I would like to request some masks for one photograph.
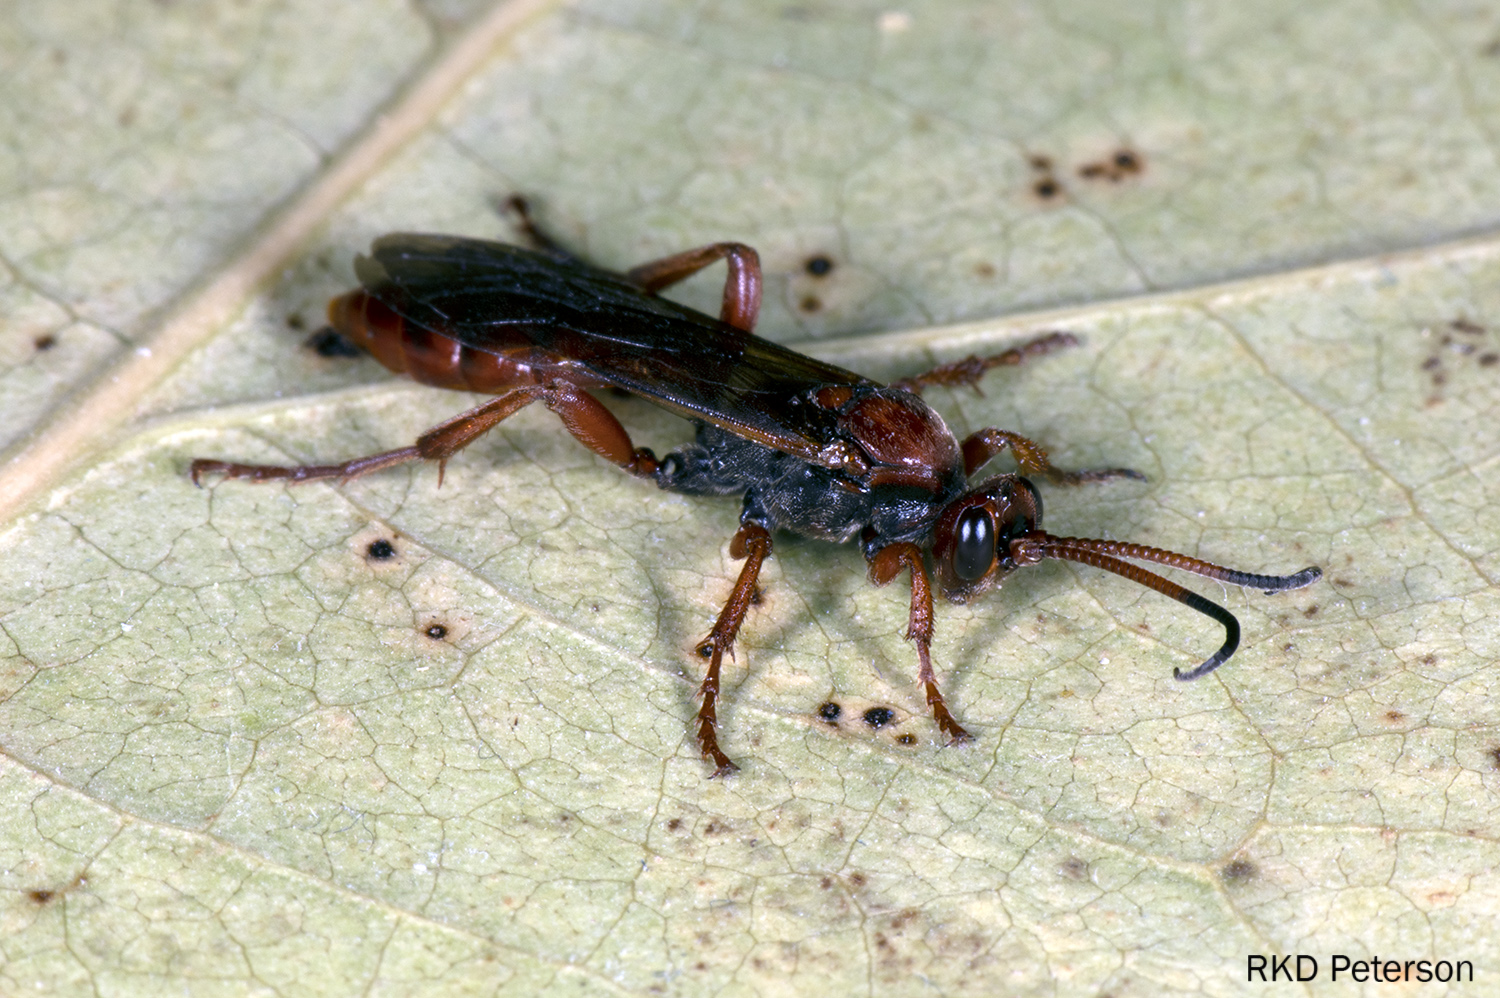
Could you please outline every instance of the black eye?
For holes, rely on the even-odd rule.
[[[980,579],[989,571],[995,556],[994,532],[991,518],[983,507],[972,507],[960,515],[956,525],[956,540],[953,558],[953,566],[956,573],[961,579],[971,581]]]

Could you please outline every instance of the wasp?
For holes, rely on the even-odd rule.
[[[1153,563],[1270,594],[1309,586],[1322,576],[1317,566],[1284,576],[1249,574],[1162,549],[1110,540],[1053,536],[1042,529],[1043,502],[1029,475],[1064,484],[1143,476],[1124,468],[1069,472],[1053,466],[1042,446],[1016,433],[987,427],[959,441],[921,394],[930,386],[975,386],[985,372],[1077,343],[1071,333],[1053,332],[991,357],[973,356],[885,385],[753,335],[762,293],[762,271],[755,250],[735,241],[712,244],[614,273],[564,251],[533,223],[522,200],[511,200],[533,248],[458,236],[399,233],[382,236],[354,265],[361,287],[331,300],[327,313],[334,333],[370,352],[383,366],[423,384],[496,396],[423,433],[413,445],[332,465],[278,467],[199,459],[190,466],[194,483],[211,474],[257,482],[347,480],[413,461],[436,461],[440,480],[448,459],[526,405],[542,402],[581,444],[629,473],[670,492],[696,496],[740,496],[742,509],[729,554],[745,563],[712,629],[695,650],[707,662],[696,720],[696,743],[718,778],[738,768],[719,745],[717,711],[722,665],[758,592],[757,579],[778,531],[861,547],[871,583],[882,587],[907,572],[911,583],[907,638],[916,648],[918,680],[939,731],[952,744],[971,739],[943,699],[929,651],[934,629],[934,585],[949,602],[963,603],[996,586],[1014,571],[1050,558],[1082,563],[1123,576],[1211,617],[1226,629],[1223,645],[1194,669],[1173,671],[1177,680],[1195,680],[1227,662],[1239,644],[1239,624],[1227,609],[1132,562]],[[617,418],[592,393],[606,389],[623,390],[692,421],[696,440],[661,457],[635,444]],[[729,269],[717,318],[664,298],[658,293],[721,260]],[[990,460],[1008,450],[1021,471],[973,480]]]

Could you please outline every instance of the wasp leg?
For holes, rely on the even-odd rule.
[[[516,216],[520,230],[533,247],[559,259],[569,261],[583,263],[583,259],[560,244],[536,222],[531,210],[529,201],[522,195],[511,195],[498,205],[501,211],[507,211]]]
[[[1007,449],[1011,451],[1024,474],[1041,474],[1056,484],[1072,485],[1121,478],[1129,478],[1144,481],[1146,477],[1138,471],[1124,468],[1092,469],[1074,472],[1062,470],[1051,464],[1046,452],[1040,445],[1018,434],[987,427],[971,435],[962,442],[962,449],[966,475],[971,475],[995,456]]]
[[[716,732],[717,721],[716,704],[719,690],[722,658],[726,651],[732,652],[733,643],[750,605],[754,602],[758,591],[757,580],[763,561],[772,552],[771,536],[761,525],[745,522],[731,541],[730,557],[746,559],[735,585],[709,636],[696,647],[697,654],[710,660],[700,691],[702,702],[697,717],[697,739],[703,757],[713,762],[716,767],[712,777],[728,776],[738,768],[719,747]]]
[[[972,355],[957,361],[942,365],[920,374],[892,382],[891,386],[920,394],[923,389],[934,385],[948,387],[972,387],[979,393],[978,383],[985,373],[994,367],[1019,365],[1028,359],[1078,345],[1079,341],[1075,335],[1062,331],[1055,331],[1043,335],[1024,344],[1001,353],[984,357]]]
[[[556,414],[574,437],[591,450],[635,475],[653,477],[658,464],[650,449],[634,447],[627,432],[608,409],[582,389],[569,383],[557,381],[544,385],[517,389],[449,419],[421,435],[414,445],[333,465],[283,466],[251,465],[205,459],[194,460],[189,471],[194,483],[199,485],[202,474],[215,474],[257,482],[282,480],[294,483],[331,479],[348,480],[390,467],[418,460],[433,460],[439,462],[439,485],[448,459],[521,408],[540,398]]]
[[[727,260],[729,272],[723,293],[720,320],[746,332],[752,332],[758,316],[762,293],[762,274],[757,251],[741,243],[723,242],[686,251],[632,268],[624,276],[650,292],[658,292],[693,275],[721,259]],[[535,248],[560,259],[584,263],[582,258],[562,246],[536,222],[527,199],[520,195],[510,195],[501,207],[516,216],[522,233]]]
[[[214,474],[256,482],[283,480],[295,483],[328,479],[349,480],[376,471],[417,460],[437,460],[440,464],[440,482],[442,467],[450,457],[501,421],[535,400],[537,389],[518,389],[458,415],[427,431],[411,446],[355,459],[335,465],[277,466],[243,464],[206,459],[193,460],[189,473],[196,485],[203,474]]]
[[[927,703],[940,730],[952,744],[967,742],[972,738],[952,715],[938,686],[930,658],[930,644],[933,632],[933,603],[930,585],[921,549],[909,541],[887,545],[869,557],[869,577],[876,586],[884,586],[894,579],[903,568],[910,569],[912,590],[907,638],[916,645],[919,659],[919,680],[923,685]]]
[[[758,256],[754,249],[739,243],[723,242],[693,249],[632,268],[626,276],[649,292],[657,292],[683,280],[721,259],[727,260],[729,270],[723,293],[720,320],[745,332],[752,332],[758,316],[762,293],[762,274]]]
[[[585,390],[566,381],[552,381],[541,387],[540,396],[549,409],[556,413],[574,438],[596,453],[634,475],[649,478],[655,475],[659,462],[648,448],[635,448],[628,433],[612,412]]]

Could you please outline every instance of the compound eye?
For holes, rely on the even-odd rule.
[[[959,516],[956,526],[956,540],[953,558],[954,571],[962,580],[973,581],[983,578],[989,571],[995,558],[995,542],[993,522],[988,512],[982,507],[971,507]]]

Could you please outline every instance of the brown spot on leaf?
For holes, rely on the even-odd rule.
[[[1143,169],[1143,163],[1138,153],[1129,149],[1121,149],[1114,154],[1113,163],[1116,170],[1123,174],[1139,174]]]
[[[1087,163],[1079,167],[1077,172],[1080,177],[1091,180],[1103,179],[1117,183],[1129,176],[1137,175],[1143,171],[1144,164],[1139,152],[1126,148],[1122,148],[1113,153],[1108,159]]]
[[[916,909],[907,907],[890,918],[890,927],[894,930],[902,930],[908,925],[916,921],[920,916],[920,912]]]
[[[1242,882],[1250,880],[1257,875],[1258,869],[1252,861],[1244,858],[1236,858],[1222,868],[1221,873],[1222,879],[1233,882]]]

